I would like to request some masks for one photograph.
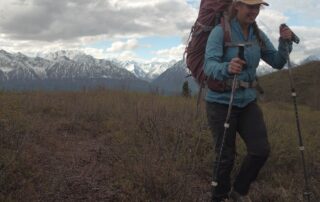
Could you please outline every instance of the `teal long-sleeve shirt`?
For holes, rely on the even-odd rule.
[[[265,47],[261,48],[258,43],[257,39],[253,32],[253,26],[249,26],[249,34],[247,40],[242,33],[240,25],[236,19],[230,21],[232,43],[250,42],[254,45],[245,47],[244,52],[244,57],[247,63],[241,73],[237,76],[238,80],[249,82],[255,80],[256,72],[256,68],[258,67],[260,59],[264,60],[268,64],[273,68],[280,69],[285,65],[287,57],[287,48],[291,53],[292,47],[292,43],[289,43],[288,48],[284,40],[279,39],[279,45],[277,51],[266,35],[260,29],[260,35],[265,44]],[[205,56],[204,71],[207,76],[219,80],[233,79],[233,75],[228,73],[228,65],[232,58],[237,57],[238,53],[238,48],[234,47],[229,47],[224,50],[224,39],[223,41],[224,33],[222,27],[218,24],[211,32],[207,42]],[[256,99],[256,90],[252,88],[240,88],[236,90],[234,97],[233,105],[239,107],[244,107],[251,102]],[[209,89],[206,96],[206,101],[224,104],[229,104],[230,96],[230,92],[216,92]]]

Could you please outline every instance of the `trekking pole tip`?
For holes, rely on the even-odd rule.
[[[306,197],[307,199],[307,201],[310,202],[310,197],[312,193],[309,191],[304,191],[303,195],[305,199]]]

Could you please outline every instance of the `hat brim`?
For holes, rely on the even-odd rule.
[[[241,1],[239,2],[241,2],[248,5],[262,5],[260,4],[267,6],[269,6],[269,4],[263,1],[259,0],[248,2],[239,0]]]

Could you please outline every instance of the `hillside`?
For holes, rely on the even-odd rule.
[[[320,85],[320,81],[319,77],[320,73],[320,61],[314,61],[294,68],[292,71],[292,75],[296,90],[297,94],[297,99],[298,103],[308,105],[320,109],[320,91],[319,89]],[[259,79],[260,83],[264,89],[265,93],[264,97],[266,101],[281,101],[290,102],[292,101],[290,85],[289,74],[288,70],[284,69],[264,76]]]
[[[184,82],[187,81],[192,94],[196,94],[197,93],[199,88],[194,79],[192,76],[187,76],[190,74],[187,69],[184,61],[181,60],[173,65],[172,67],[168,69],[152,82],[153,85],[159,88],[165,92],[170,95],[179,94],[182,92],[182,87]]]

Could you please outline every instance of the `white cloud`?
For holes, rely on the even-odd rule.
[[[195,20],[198,12],[199,0],[99,0],[95,1],[81,0],[2,0],[0,4],[0,48],[13,52],[22,52],[30,55],[35,52],[47,50],[78,49],[99,58],[113,56],[123,58],[139,59],[134,50],[141,46],[136,39],[148,36],[181,36],[184,43]],[[279,32],[278,28],[281,23],[291,21],[291,25],[295,21],[294,17],[299,16],[300,24],[291,28],[301,37],[301,44],[295,46],[291,58],[296,62],[311,54],[320,54],[320,11],[320,5],[319,0],[265,0],[271,5],[261,11],[258,22],[262,30],[266,32],[276,47],[278,42]],[[155,60],[181,59],[185,46],[185,44],[154,52]],[[104,49],[94,48],[86,48],[91,44],[96,44],[100,41],[115,41],[110,47]],[[301,26],[301,21],[312,22],[305,26]]]
[[[300,39],[300,44],[294,44],[292,53],[291,54],[291,60],[297,63],[304,59],[308,56],[313,54],[320,55],[320,27],[315,27],[295,26],[290,27]],[[277,49],[278,43],[279,35],[279,25],[288,21],[288,17],[281,13],[282,12],[266,9],[259,14],[257,21],[261,28],[267,35],[271,40]]]
[[[125,42],[121,41],[117,41],[112,44],[110,48],[107,49],[107,52],[113,52],[126,51],[130,50],[131,51],[137,48],[138,46],[138,40],[136,39],[130,39]]]
[[[54,1],[48,0],[27,0],[23,1],[11,0],[7,0],[0,3],[0,8],[7,8],[2,11],[2,17],[0,21],[0,32],[7,34],[10,38],[49,41],[65,40],[88,36],[92,36],[107,35],[111,38],[117,35],[128,35],[137,34],[141,36],[153,34],[164,35],[168,36],[174,34],[181,33],[184,29],[188,29],[195,16],[197,11],[184,0],[161,0],[135,1],[121,0],[104,1],[70,0],[66,2],[65,0],[58,0]]]
[[[319,0],[280,0],[282,1],[276,0],[266,0],[270,5],[270,9],[278,11],[283,13],[292,12],[290,13],[302,14],[307,17],[311,19],[315,17],[319,18],[320,17],[319,12],[320,7]]]
[[[112,54],[116,51],[124,50],[123,57],[129,57],[128,51],[132,51],[139,46],[134,38],[148,36],[160,36],[183,35],[184,30],[189,30],[196,16],[197,10],[184,0],[134,0],[136,1],[126,0],[93,1],[81,0],[58,0],[54,1],[48,0],[7,0],[5,1],[0,1],[0,47],[11,52],[16,52],[20,51],[29,55],[44,50],[78,49],[82,49],[90,44],[95,44],[101,41],[112,40],[116,42],[109,47],[107,53]],[[95,52],[91,47],[91,52],[100,57],[102,52],[107,51],[98,49]],[[132,39],[125,42],[122,39]],[[130,57],[135,57],[132,53]]]
[[[90,48],[80,48],[82,49],[78,49],[76,50],[81,50],[79,51],[86,53],[84,54],[90,55],[98,59],[105,59],[107,55],[106,51],[104,49]]]
[[[153,60],[157,59],[156,58],[162,61],[180,60],[183,59],[183,54],[185,49],[185,45],[181,44],[181,45],[167,49],[165,49],[159,50],[155,52],[156,57],[151,60]]]
[[[134,52],[130,51],[122,51],[124,52],[112,53],[108,53],[107,58],[112,59],[116,59],[122,61],[131,61],[133,60],[139,62],[145,61],[143,60],[137,56]]]
[[[263,9],[260,13],[257,19],[257,23],[259,26],[267,35],[274,43],[278,43],[279,33],[279,28],[280,24],[285,23],[288,19],[288,17],[277,11],[265,9]]]

